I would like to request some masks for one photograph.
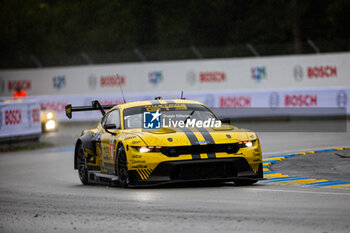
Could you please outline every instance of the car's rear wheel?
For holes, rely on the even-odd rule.
[[[241,179],[236,179],[238,180],[233,180],[233,181],[236,185],[241,186],[251,185],[257,182],[259,180],[255,180]]]
[[[125,150],[123,146],[120,146],[118,149],[116,167],[116,172],[121,186],[123,187],[127,187],[129,182],[129,174],[127,166],[127,161],[126,154]]]
[[[84,185],[85,185],[89,184],[88,177],[87,161],[86,158],[82,144],[80,144],[78,150],[77,160],[78,168],[78,174],[81,181]]]

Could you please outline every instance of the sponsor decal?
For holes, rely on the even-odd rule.
[[[348,100],[347,93],[344,91],[342,90],[338,92],[336,98],[337,106],[340,108],[346,107],[347,105]]]
[[[97,86],[97,76],[94,74],[90,74],[90,76],[88,78],[88,83],[90,90],[95,90]]]
[[[100,79],[100,87],[108,87],[121,86],[125,85],[126,79],[126,77],[125,76],[117,75],[108,75],[106,76],[101,76]]]
[[[40,105],[41,109],[50,110],[51,110],[57,113],[65,112],[65,106],[69,103],[65,102],[59,102],[54,101],[50,102],[41,102]]]
[[[235,108],[251,107],[251,97],[249,96],[229,96],[227,97],[220,97],[220,99],[219,103],[220,107]]]
[[[39,108],[35,108],[33,109],[32,110],[32,121],[33,123],[40,122],[40,110]]]
[[[109,150],[110,156],[110,160],[113,161],[114,159],[114,137],[111,137],[110,140]]]
[[[288,94],[284,96],[284,103],[285,107],[316,107],[317,105],[317,95],[304,94],[300,94],[288,95]]]
[[[66,79],[64,75],[60,76],[57,76],[53,77],[53,87],[58,90],[60,90],[60,89],[65,87],[66,85]]]
[[[279,94],[276,92],[272,92],[269,97],[269,105],[271,108],[275,108],[279,106],[280,100]]]
[[[5,110],[5,125],[18,125],[22,123],[22,113],[20,109],[11,109],[9,110]]]
[[[22,86],[20,87],[26,90],[30,90],[32,85],[31,82],[31,80],[9,80],[8,83],[8,89],[9,91],[16,90],[14,89],[18,86]]]
[[[296,65],[294,68],[293,72],[294,78],[297,82],[298,82],[302,81],[304,73],[303,75],[303,69],[301,65]]]
[[[200,82],[222,82],[226,81],[226,74],[223,72],[200,72],[199,77]]]
[[[337,77],[337,67],[335,66],[330,66],[326,65],[328,66],[322,66],[308,67],[307,70],[307,74],[309,79],[316,78],[330,78]]]
[[[183,110],[187,110],[187,106],[184,104],[179,104],[173,103],[175,104],[163,104],[153,105],[149,105],[145,106],[145,109],[148,111],[152,111],[154,112],[158,110],[159,109],[166,109],[167,111],[172,110],[179,111]]]
[[[251,77],[258,82],[259,82],[263,79],[266,79],[267,78],[266,67],[264,66],[260,66],[262,67],[255,67],[251,68]]]
[[[159,83],[163,81],[163,76],[162,71],[152,71],[154,72],[149,72],[148,74],[149,82],[155,86],[159,84]]]

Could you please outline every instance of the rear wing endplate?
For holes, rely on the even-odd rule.
[[[102,105],[97,101],[99,100],[96,100],[92,101],[92,106],[80,106],[72,107],[72,105],[70,104],[66,105],[65,109],[66,113],[66,115],[70,120],[72,117],[72,112],[85,111],[91,111],[100,110],[101,114],[104,115],[105,115],[105,110],[113,108],[116,105]]]

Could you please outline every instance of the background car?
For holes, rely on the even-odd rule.
[[[57,130],[57,123],[56,114],[51,110],[41,110],[41,118],[42,132],[51,132]]]

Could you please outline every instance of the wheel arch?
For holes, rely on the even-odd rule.
[[[93,141],[94,137],[94,136],[92,133],[88,132],[79,137],[76,143],[74,153],[74,169],[78,169],[77,159],[79,146],[82,145],[85,151],[85,148],[87,148],[92,151],[96,154],[96,151],[95,146]],[[86,157],[86,152],[85,155]]]
[[[116,153],[115,157],[117,160],[118,152],[119,148],[123,146],[125,148],[124,144],[121,140],[116,143],[116,148],[115,153]]]

